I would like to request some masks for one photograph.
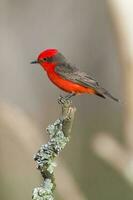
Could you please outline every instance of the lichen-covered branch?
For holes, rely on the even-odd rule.
[[[75,107],[70,106],[72,102],[61,97],[59,100],[59,103],[62,107],[62,114],[60,118],[58,119],[52,124],[48,126],[47,131],[48,134],[50,139],[47,144],[42,145],[36,154],[35,153],[34,160],[36,161],[37,165],[37,169],[40,170],[41,174],[43,178],[43,182],[42,185],[34,189],[32,193],[32,199],[35,200],[52,200],[54,199],[53,192],[55,188],[54,168],[56,167],[55,159],[59,154],[61,151],[69,141],[69,134],[70,134],[74,118],[74,114],[76,110]]]

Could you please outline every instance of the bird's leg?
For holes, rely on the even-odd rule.
[[[76,93],[71,93],[69,94],[64,97],[62,97],[66,100],[68,100],[72,97],[76,95]]]
[[[71,97],[77,95],[75,93],[71,93],[65,96],[64,97],[60,95],[59,100],[58,98],[58,103],[64,104],[66,101],[70,101],[70,99]]]

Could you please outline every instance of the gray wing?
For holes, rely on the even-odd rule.
[[[75,67],[67,63],[62,63],[64,64],[60,64],[56,66],[55,71],[58,74],[64,79],[69,80],[77,84],[79,84],[85,87],[90,87],[94,89],[98,88],[99,84],[98,83],[94,78],[90,77],[87,73],[83,72],[81,72]]]
[[[112,99],[118,102],[120,100],[116,98],[105,89],[101,87],[97,81],[93,78],[88,75],[88,74],[84,72],[80,72],[76,67],[74,67],[71,65],[67,63],[63,63],[58,65],[57,65],[55,69],[55,72],[60,75],[63,79],[69,80],[73,82],[81,85],[85,87],[91,87],[89,88],[95,89],[97,95],[101,97],[105,98],[105,96],[107,96]]]

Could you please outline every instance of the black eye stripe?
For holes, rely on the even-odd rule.
[[[61,54],[59,52],[58,54],[50,57],[47,57],[43,58],[43,60],[50,63],[55,62],[62,63],[66,61],[65,57]]]
[[[44,61],[51,62],[53,61],[53,58],[51,57],[46,57],[48,58],[43,58]]]
[[[47,57],[47,61],[49,62],[53,62],[54,61],[53,57]]]

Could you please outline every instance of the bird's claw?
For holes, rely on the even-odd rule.
[[[71,104],[72,102],[69,97],[68,99],[68,96],[64,97],[60,95],[58,99],[58,103],[61,104]]]
[[[61,101],[63,100],[63,96],[60,95],[58,99],[58,103],[60,104],[64,103]]]

